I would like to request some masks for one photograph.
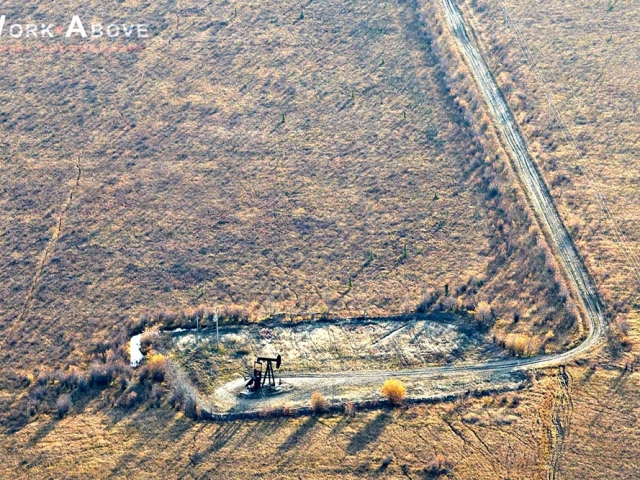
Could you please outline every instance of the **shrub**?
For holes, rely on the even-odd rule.
[[[148,367],[149,375],[154,382],[160,382],[164,381],[166,369],[167,362],[165,356],[161,354],[152,355],[148,361]]]
[[[325,399],[321,393],[317,391],[314,391],[311,396],[310,404],[312,409],[315,413],[321,413],[325,411],[327,407],[327,403]]]
[[[91,387],[102,387],[107,385],[112,381],[111,371],[106,368],[106,365],[102,364],[95,364],[91,366],[89,373],[89,382],[88,382]]]
[[[130,391],[130,392],[123,394],[120,400],[120,406],[127,408],[133,408],[138,403],[139,397],[137,392],[135,391]]]
[[[151,390],[151,401],[153,406],[158,407],[160,406],[160,401],[164,391],[161,385],[156,383],[157,384],[154,384]]]
[[[624,336],[628,336],[630,331],[630,325],[627,319],[622,317],[619,317],[616,322],[617,325],[619,329]]]
[[[458,302],[457,298],[452,296],[445,296],[441,301],[441,305],[442,305],[441,309],[443,309],[447,311],[453,311],[457,308]]]
[[[396,379],[390,379],[385,381],[381,391],[384,396],[389,400],[391,404],[396,405],[401,405],[406,397],[406,389],[403,383]]]
[[[284,406],[282,409],[282,415],[285,416],[290,416],[294,414],[294,411],[292,407],[288,406]]]
[[[482,301],[478,303],[475,312],[475,319],[480,323],[485,326],[489,325],[493,317],[492,310],[490,306],[487,302]]]
[[[424,472],[430,475],[435,475],[439,476],[447,473],[450,467],[450,462],[448,462],[445,456],[441,454],[437,454],[434,458],[429,464]]]
[[[37,414],[38,410],[38,404],[33,402],[30,402],[27,407],[27,414],[29,417],[33,417]]]
[[[423,314],[428,313],[431,308],[436,302],[439,296],[434,292],[429,292],[424,294],[421,300],[416,307],[416,313]]]
[[[58,397],[56,403],[56,407],[59,418],[63,418],[70,409],[72,405],[71,398],[69,394],[63,394]]]
[[[147,352],[149,349],[153,347],[154,343],[158,338],[160,333],[160,329],[157,325],[146,329],[141,335],[140,343],[142,352]]]
[[[220,311],[220,321],[225,320],[231,323],[245,323],[249,320],[250,316],[248,311],[245,308],[235,305],[223,307]]]
[[[352,417],[356,416],[356,405],[352,402],[347,402],[345,405],[345,415]]]
[[[190,418],[194,419],[198,418],[198,408],[196,399],[192,396],[188,396],[184,402],[184,414]]]
[[[510,351],[513,355],[522,357],[525,356],[532,356],[536,354],[540,347],[539,339],[533,338],[523,334],[508,334],[497,342],[506,349]]]

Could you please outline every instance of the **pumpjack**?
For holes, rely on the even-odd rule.
[[[248,380],[245,384],[249,392],[257,392],[266,386],[267,387],[276,388],[276,382],[274,372],[274,362],[276,369],[279,369],[281,365],[281,355],[278,354],[276,358],[264,357],[258,357],[254,363],[253,373],[249,376]],[[266,362],[266,369],[263,373],[263,366]],[[245,381],[247,378],[245,375]]]

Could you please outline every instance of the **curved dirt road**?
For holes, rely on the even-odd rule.
[[[490,111],[494,123],[501,136],[505,148],[510,154],[515,170],[548,241],[558,260],[563,271],[571,286],[584,314],[588,327],[588,333],[583,343],[568,351],[557,354],[521,359],[516,358],[470,365],[456,365],[404,370],[383,370],[375,371],[303,373],[283,375],[284,379],[324,379],[328,381],[355,382],[393,376],[406,377],[415,376],[426,377],[466,375],[477,373],[496,373],[543,368],[560,365],[589,350],[599,343],[605,333],[606,327],[603,308],[594,284],[586,268],[580,259],[572,241],[555,207],[549,192],[528,150],[526,142],[509,107],[465,23],[461,13],[454,0],[441,0],[444,14],[450,31]]]
[[[401,375],[405,376],[418,375],[422,376],[509,370],[513,371],[536,368],[544,368],[565,363],[572,358],[592,348],[602,339],[606,327],[603,308],[591,277],[578,255],[571,239],[555,207],[549,192],[528,150],[526,142],[500,90],[469,31],[454,0],[441,0],[449,28],[472,75],[490,110],[492,118],[513,161],[516,171],[529,200],[552,248],[581,305],[587,321],[589,330],[586,339],[577,347],[562,353],[525,359],[515,359],[464,366],[454,366],[434,367],[411,370],[353,372],[325,372],[321,374],[303,374],[289,375],[290,378],[370,377]]]

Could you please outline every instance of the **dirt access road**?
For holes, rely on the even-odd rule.
[[[588,327],[586,339],[577,347],[562,353],[532,358],[516,358],[476,364],[433,367],[405,370],[384,370],[349,372],[340,371],[289,375],[282,377],[304,389],[304,379],[319,379],[326,386],[351,382],[355,385],[368,381],[377,381],[385,377],[412,377],[417,376],[425,378],[467,376],[471,374],[499,374],[561,365],[573,358],[588,351],[601,341],[606,330],[604,310],[595,286],[585,266],[580,259],[573,243],[555,207],[551,196],[541,175],[536,167],[525,140],[505,99],[487,65],[457,5],[454,0],[440,0],[447,24],[483,98],[488,106],[492,119],[506,150],[510,154],[514,168],[540,225],[570,284],[584,314]],[[231,388],[230,384],[221,388],[220,393]],[[261,400],[256,400],[254,406],[261,406]],[[317,388],[319,384],[314,382],[309,384]],[[233,385],[237,389],[238,381]]]

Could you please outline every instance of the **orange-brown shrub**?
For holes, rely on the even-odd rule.
[[[153,381],[158,382],[164,381],[167,363],[166,357],[161,354],[155,354],[150,357],[147,364],[148,368],[149,374]]]
[[[327,403],[323,395],[319,391],[314,391],[311,396],[310,403],[312,410],[316,413],[321,413],[325,411],[327,407]]]
[[[406,397],[406,388],[403,383],[399,380],[395,379],[390,379],[385,381],[381,390],[382,394],[394,405],[401,405]]]
[[[522,357],[525,356],[532,356],[538,353],[540,347],[540,343],[538,339],[522,334],[515,333],[513,334],[509,334],[501,338],[497,338],[497,343],[506,349],[510,351],[513,355]]]

